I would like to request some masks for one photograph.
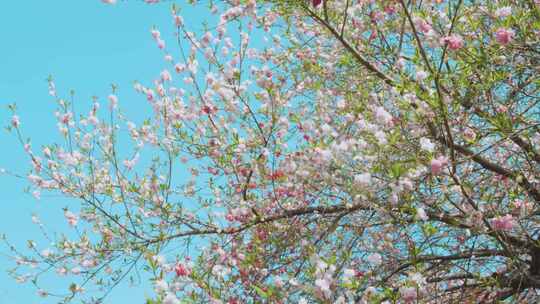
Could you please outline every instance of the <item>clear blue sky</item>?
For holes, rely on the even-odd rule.
[[[171,36],[173,29],[170,14],[171,2],[155,5],[146,5],[138,1],[119,2],[116,6],[105,5],[99,0],[25,0],[11,1],[3,0],[0,9],[0,119],[2,127],[7,125],[11,116],[7,109],[6,104],[16,102],[25,135],[32,137],[34,148],[58,139],[54,115],[54,104],[47,92],[46,78],[50,75],[54,77],[59,94],[66,96],[70,89],[75,89],[77,106],[86,110],[91,103],[91,95],[103,98],[109,94],[111,82],[118,85],[121,105],[137,115],[136,111],[147,112],[145,100],[133,91],[132,84],[135,79],[147,84],[158,75],[165,65],[162,52],[158,50],[149,33],[152,26],[157,25],[165,36]],[[0,221],[0,233],[6,233],[14,243],[24,248],[25,241],[38,235],[38,228],[30,222],[32,213],[38,213],[47,227],[58,232],[68,229],[63,218],[61,208],[74,203],[57,196],[44,196],[39,202],[23,191],[27,184],[26,180],[18,180],[12,177],[0,175],[1,206]],[[5,256],[7,250],[0,246],[0,304],[15,303],[56,303],[50,299],[41,299],[30,285],[16,284],[3,270],[13,265]],[[28,168],[28,162],[13,135],[0,131],[0,167],[24,174]],[[134,288],[119,286],[104,303],[143,303],[144,295],[150,292],[150,286]],[[207,16],[205,11],[190,12],[188,19],[196,26]]]

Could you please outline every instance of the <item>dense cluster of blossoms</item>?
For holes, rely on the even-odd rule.
[[[49,91],[58,104],[58,128],[65,141],[43,147],[39,153],[21,136],[21,114],[13,115],[10,128],[17,133],[34,169],[28,175],[35,196],[52,191],[78,200],[81,204],[64,210],[65,221],[77,231],[52,240],[51,248],[38,249],[38,242],[29,242],[33,255],[14,250],[17,266],[12,273],[20,281],[32,280],[42,296],[60,296],[65,303],[80,296],[98,304],[104,297],[85,292],[93,283],[106,295],[119,282],[141,268],[151,276],[156,298],[149,303],[444,303],[448,302],[537,301],[540,287],[539,205],[540,201],[540,137],[538,72],[540,37],[540,9],[535,1],[388,0],[308,1],[286,0],[232,0],[211,6],[216,24],[200,32],[192,32],[174,5],[171,20],[177,31],[174,40],[163,36],[157,27],[151,30],[151,39],[163,53],[166,66],[151,84],[135,83],[135,90],[145,99],[152,116],[140,123],[127,120],[121,112],[121,101],[114,86],[104,111],[97,99],[87,116],[75,113],[50,80]],[[47,291],[44,277],[51,271],[72,281],[66,293]]]

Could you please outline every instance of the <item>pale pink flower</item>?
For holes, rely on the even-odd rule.
[[[375,138],[378,140],[379,144],[383,145],[387,144],[386,134],[383,131],[379,130],[374,133]]]
[[[168,70],[163,70],[165,71],[162,71],[160,75],[163,82],[167,81],[171,81],[172,79],[171,75]]]
[[[151,29],[151,34],[154,39],[159,40],[161,35],[159,30],[155,29],[153,29],[152,31]]]
[[[389,125],[392,121],[392,115],[386,111],[383,107],[377,107],[375,113],[375,117],[377,120],[377,121],[381,122],[385,125]]]
[[[415,25],[421,32],[425,34],[431,31],[432,29],[431,25],[428,22],[421,18],[417,17],[414,20]]]
[[[462,37],[458,35],[454,34],[454,35],[443,37],[445,38],[441,38],[441,44],[446,45],[447,45],[450,50],[456,50],[460,49],[464,46],[464,42]]]
[[[180,300],[172,293],[167,293],[164,299],[163,300],[163,304],[180,304]]]
[[[504,105],[497,105],[496,110],[499,113],[504,113],[508,111],[508,107]]]
[[[204,45],[207,45],[211,43],[213,36],[211,33],[212,32],[206,32],[203,36],[201,40]],[[251,48],[250,50],[252,50]]]
[[[176,72],[179,73],[183,72],[185,69],[186,68],[184,64],[176,64],[174,67]]]
[[[512,11],[512,9],[510,6],[507,6],[499,8],[495,11],[495,17],[500,18],[504,18],[511,15]]]
[[[512,204],[514,208],[520,208],[524,205],[522,200],[518,199],[517,199],[513,201]]]
[[[81,274],[82,270],[80,267],[76,267],[72,269],[71,268],[71,273],[75,275],[77,275]]]
[[[350,282],[357,274],[357,273],[354,269],[348,268],[344,270],[343,274],[343,278],[345,282]]]
[[[155,283],[155,290],[157,293],[161,293],[167,291],[169,287],[167,283],[163,280],[157,280]]]
[[[424,150],[428,152],[433,152],[435,148],[435,144],[432,143],[428,138],[422,137],[420,140],[420,145],[422,150]]]
[[[77,225],[78,220],[78,216],[71,212],[72,211],[66,210],[65,209],[64,214],[65,218],[67,219],[68,223],[70,226],[74,226]]]
[[[329,279],[330,278],[325,277],[325,278],[318,279],[315,281],[315,285],[323,292],[325,292],[325,293],[330,291],[330,287],[331,283]]]
[[[184,276],[188,276],[191,274],[191,270],[183,264],[181,263],[177,263],[174,269],[177,276],[178,277]]]
[[[20,120],[18,116],[17,115],[13,115],[12,118],[11,123],[14,128],[18,128],[20,124]]]
[[[443,169],[448,163],[448,159],[444,156],[440,156],[436,159],[433,159],[431,162],[431,170],[432,174],[437,175],[441,173]]]
[[[505,231],[513,230],[512,229],[515,223],[513,218],[511,214],[507,214],[507,215],[501,217],[501,216],[491,219],[491,223],[494,230]]]
[[[68,271],[65,267],[61,267],[56,270],[56,271],[58,275],[63,276],[67,275]]]
[[[407,303],[411,303],[415,301],[417,297],[417,291],[415,287],[401,287],[400,289],[400,293],[402,297],[403,300]]]
[[[473,141],[476,137],[476,133],[470,128],[466,128],[463,133],[465,139],[469,141]]]
[[[425,71],[421,70],[420,70],[416,72],[416,80],[420,82],[421,82],[427,78],[428,76],[428,75]]]
[[[123,163],[127,170],[132,170],[136,163],[137,163],[139,156],[138,152],[134,157],[130,160],[127,159],[123,161]]]
[[[370,185],[371,183],[371,174],[369,173],[361,173],[363,174],[358,174],[354,176],[354,183],[359,186],[364,187],[366,187]]]
[[[68,124],[71,125],[73,114],[70,112],[69,112],[62,115],[61,114],[60,120],[62,123],[68,125]]]
[[[41,251],[41,255],[45,258],[51,257],[50,256],[54,253],[49,249],[43,249],[45,250]]]
[[[184,23],[182,16],[176,15],[174,17],[174,21],[176,26],[182,26]]]
[[[116,4],[116,0],[102,0],[103,3],[110,4]]]
[[[165,41],[161,39],[159,39],[157,40],[158,48],[160,49],[164,49],[165,47]]]
[[[512,29],[500,28],[495,32],[495,37],[497,42],[502,45],[506,45],[510,43],[513,39],[515,35],[515,33]]]
[[[147,90],[146,92],[146,96],[148,101],[152,101],[154,98],[154,91],[152,90]]]
[[[381,255],[377,253],[372,253],[374,254],[371,254],[367,257],[367,261],[371,264],[375,266],[377,266],[381,264],[382,262],[382,257]]]
[[[413,282],[418,286],[422,286],[426,284],[426,278],[420,273],[416,272],[409,275],[409,280]]]
[[[417,207],[416,217],[421,220],[424,221],[428,220],[429,218],[426,213],[424,209],[420,207],[418,209]]]
[[[110,103],[110,107],[111,109],[115,109],[116,108],[118,103],[118,99],[116,95],[112,94],[111,93],[108,97],[109,103]]]
[[[38,200],[40,200],[41,196],[41,192],[38,190],[36,190],[32,192],[33,197]]]

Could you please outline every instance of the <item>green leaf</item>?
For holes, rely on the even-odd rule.
[[[402,163],[393,163],[391,167],[391,172],[390,172],[392,177],[397,179],[398,178],[403,174],[405,170],[404,169],[401,164]]]
[[[255,285],[252,285],[252,287],[257,293],[258,294],[263,298],[268,298],[268,296],[267,292],[264,291],[259,287]]]

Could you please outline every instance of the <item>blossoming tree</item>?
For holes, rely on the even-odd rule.
[[[312,0],[229,0],[209,5],[215,18],[203,32],[194,32],[183,22],[181,5],[172,5],[172,21],[177,30],[177,39],[169,41],[155,28],[150,33],[170,67],[151,84],[136,83],[135,88],[147,101],[148,119],[137,125],[124,116],[114,88],[101,108],[98,99],[87,113],[75,113],[50,80],[50,94],[58,104],[58,127],[65,141],[38,148],[23,139],[24,113],[14,114],[10,128],[17,135],[34,168],[28,175],[36,197],[42,191],[57,192],[79,203],[64,210],[66,220],[76,233],[53,239],[54,249],[31,240],[29,253],[12,248],[17,265],[12,274],[21,281],[30,280],[43,296],[57,296],[64,302],[80,298],[99,304],[117,283],[143,271],[155,287],[155,297],[147,303],[371,303],[538,302],[540,283],[540,106],[538,69],[540,62],[540,2],[531,0]],[[45,290],[42,284],[49,273],[67,277],[70,282],[64,292]]]

